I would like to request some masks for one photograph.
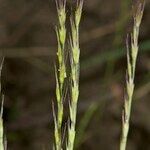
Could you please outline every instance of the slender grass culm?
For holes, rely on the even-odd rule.
[[[62,150],[62,128],[63,112],[63,108],[64,90],[64,82],[66,77],[66,73],[65,56],[65,51],[66,33],[66,29],[65,25],[66,21],[66,0],[56,0],[57,13],[58,17],[58,22],[59,22],[56,28],[57,39],[58,45],[57,55],[58,63],[58,67],[55,67],[56,85],[56,90],[57,108],[57,118],[53,109],[54,115],[55,129],[54,133],[55,137],[55,144],[54,149],[57,150]]]
[[[2,103],[1,101],[0,117],[0,150],[4,150],[4,138],[3,125],[3,107],[4,97],[1,92],[1,74],[3,63],[4,60],[2,59],[0,66],[0,94]]]
[[[134,80],[135,76],[136,64],[138,52],[138,44],[139,30],[143,14],[144,8],[144,1],[139,1],[137,4],[136,8],[135,6],[134,18],[133,31],[131,34],[131,36],[130,43],[131,41],[131,46],[129,46],[129,42],[127,37],[127,67],[126,84],[126,95],[124,101],[124,108],[122,116],[122,132],[120,144],[120,150],[126,150],[127,140],[129,129],[129,125],[131,110],[132,100],[134,89]]]
[[[77,107],[79,92],[79,80],[80,64],[79,60],[80,56],[79,37],[79,26],[81,18],[83,5],[83,0],[77,0],[75,11],[75,12],[71,17],[70,22],[71,20],[71,27],[70,44],[70,49],[71,47],[70,56],[71,76],[71,99],[69,104],[70,120],[69,124],[68,125],[68,133],[67,146],[67,150],[73,150],[74,148],[74,144],[76,132],[76,121],[77,111]]]
[[[4,101],[4,97],[3,94],[1,99],[2,99],[1,108],[0,112],[1,110],[0,114],[1,112],[0,117],[0,150],[4,150],[4,133],[3,120],[3,105]]]

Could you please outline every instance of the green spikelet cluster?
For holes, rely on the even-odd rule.
[[[80,64],[79,60],[80,56],[79,37],[79,26],[81,18],[82,13],[83,1],[84,0],[78,0],[77,3],[75,11],[74,16],[71,16],[71,29],[70,44],[71,50],[70,54],[71,70],[71,98],[69,107],[70,115],[70,123],[68,126],[68,135],[67,150],[73,150],[74,146],[74,142],[76,133],[76,128],[75,130],[76,124],[77,109],[77,105],[79,94],[79,74]]]
[[[56,28],[57,39],[58,45],[57,55],[58,61],[58,67],[55,68],[56,82],[56,90],[57,108],[57,118],[54,114],[55,130],[55,144],[54,149],[58,150],[62,150],[62,129],[63,111],[63,100],[64,94],[63,94],[65,78],[66,78],[66,73],[65,56],[65,51],[66,33],[66,26],[65,28],[66,20],[66,0],[56,0],[57,13],[58,17],[58,22],[59,22],[57,27]]]
[[[124,101],[124,108],[122,116],[122,132],[120,144],[120,150],[125,150],[126,148],[127,142],[127,138],[129,130],[129,125],[131,110],[132,100],[134,89],[134,82],[135,74],[136,64],[138,52],[138,44],[139,30],[143,14],[144,8],[144,2],[139,2],[136,8],[135,9],[134,16],[134,20],[133,31],[131,35],[131,45],[129,49],[129,43],[127,40],[127,69],[126,86],[126,95]]]
[[[62,128],[63,112],[64,106],[63,108],[64,90],[64,84],[66,76],[66,70],[65,59],[66,55],[65,51],[66,35],[66,26],[65,28],[66,20],[66,0],[57,0],[56,3],[57,8],[57,12],[59,23],[57,27],[56,26],[56,30],[58,45],[57,57],[58,59],[58,67],[55,67],[56,83],[56,93],[57,105],[58,111],[57,109],[57,114],[56,116],[54,111],[55,134],[55,140],[54,149],[58,150],[62,150],[63,149],[62,136]],[[70,123],[68,126],[68,132],[66,149],[69,150],[73,150],[75,137],[76,113],[77,115],[77,105],[79,93],[79,64],[80,51],[79,44],[79,26],[82,14],[83,0],[77,0],[76,5],[77,3],[73,16],[71,16],[71,34],[69,39],[70,39],[69,43],[71,48],[70,55],[70,59],[71,65],[70,63],[71,69],[71,84],[70,88],[71,92],[71,99],[69,104]]]

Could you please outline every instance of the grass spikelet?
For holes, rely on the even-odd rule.
[[[80,64],[79,60],[80,56],[79,37],[79,26],[81,18],[82,13],[83,1],[84,0],[78,0],[77,3],[75,10],[74,16],[71,16],[71,29],[70,44],[71,50],[70,54],[71,72],[71,98],[69,106],[70,118],[70,123],[68,126],[68,135],[67,146],[67,150],[73,150],[74,146],[74,142],[76,133],[76,128],[75,130],[76,124],[77,107],[79,92],[79,74]]]
[[[129,46],[129,41],[127,37],[127,63],[126,88],[126,93],[124,101],[124,109],[122,115],[122,132],[120,144],[120,150],[124,150],[126,149],[128,133],[129,131],[129,126],[131,110],[132,103],[133,99],[134,85],[135,72],[136,68],[136,64],[138,52],[138,44],[139,30],[143,14],[144,8],[144,2],[139,2],[135,8],[134,13],[134,20],[133,31],[131,34],[131,46]]]
[[[66,33],[66,29],[65,25],[66,21],[66,0],[56,0],[57,13],[58,17],[58,24],[56,27],[56,31],[58,46],[57,55],[58,63],[58,67],[55,67],[56,85],[56,90],[57,108],[57,115],[53,115],[55,116],[54,121],[55,119],[55,142],[54,146],[56,150],[62,150],[62,129],[63,111],[63,98],[64,84],[66,76],[66,72],[65,57],[65,51]],[[54,111],[53,113],[55,113]]]

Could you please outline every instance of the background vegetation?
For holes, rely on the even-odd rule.
[[[55,75],[54,64],[57,48],[57,41],[55,33],[55,26],[57,23],[57,14],[54,0],[12,0],[0,0],[0,56],[6,55],[2,73],[2,90],[5,95],[4,112],[4,116],[5,132],[7,132],[8,147],[13,150],[31,150],[51,149],[53,142],[53,131],[54,127],[52,111],[52,100],[55,100]],[[131,10],[132,4],[131,0],[91,0],[86,0],[84,6],[80,30],[81,56],[81,69],[80,90],[77,125],[78,128],[76,144],[76,148],[83,150],[95,150],[99,149],[104,150],[113,150],[118,149],[121,131],[121,114],[123,103],[123,97],[125,81],[126,59],[125,41],[126,37],[126,33],[131,32],[133,24],[131,14]],[[140,47],[135,81],[136,85],[134,97],[134,103],[131,118],[131,126],[128,141],[128,150],[150,150],[150,121],[149,117],[150,113],[150,103],[149,99],[150,95],[150,62],[149,58],[150,54],[150,2],[147,0],[140,32]],[[70,7],[71,3],[67,3],[67,13],[70,14]],[[68,107],[67,100],[64,105]],[[64,122],[69,118],[65,117]]]

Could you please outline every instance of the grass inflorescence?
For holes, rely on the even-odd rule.
[[[64,91],[64,84],[66,76],[66,71],[65,56],[65,52],[66,34],[66,26],[65,28],[66,20],[66,0],[56,0],[57,13],[58,17],[58,26],[56,26],[56,30],[58,46],[57,55],[58,63],[58,67],[55,68],[56,82],[56,90],[57,108],[57,118],[55,114],[54,116],[55,122],[55,149],[57,150],[61,150],[62,148],[62,127],[63,113],[63,109]]]
[[[144,2],[139,2],[135,8],[134,17],[133,15],[134,19],[133,30],[130,37],[132,38],[130,39],[131,45],[129,45],[129,41],[127,37],[127,65],[126,82],[126,93],[124,101],[124,109],[122,115],[122,132],[120,144],[120,150],[124,150],[126,149],[128,133],[129,131],[129,125],[131,112],[131,108],[133,99],[134,85],[135,87],[134,82],[136,66],[137,57],[139,48],[138,49],[138,44],[139,30],[143,14],[144,8]]]
[[[58,45],[57,57],[58,61],[58,68],[56,65],[55,70],[56,80],[56,89],[57,109],[57,116],[54,111],[55,132],[55,142],[54,146],[56,150],[61,150],[63,149],[62,136],[62,127],[63,113],[64,107],[63,103],[64,97],[64,86],[65,78],[67,77],[71,79],[69,83],[70,87],[71,95],[69,103],[69,115],[70,113],[68,128],[68,133],[66,137],[67,142],[66,147],[67,150],[73,150],[74,146],[75,135],[76,131],[75,131],[77,111],[77,105],[79,93],[79,75],[80,65],[79,60],[80,56],[79,39],[79,26],[82,14],[83,0],[78,0],[76,1],[76,5],[74,13],[73,12],[70,19],[71,33],[71,34],[69,38],[70,52],[70,61],[71,71],[70,76],[66,74],[66,63],[65,65],[66,59],[65,46],[67,34],[66,25],[66,0],[56,0],[57,12],[58,18],[58,22],[59,22],[56,28],[56,30]]]
[[[70,53],[71,73],[71,99],[69,104],[70,118],[70,122],[68,126],[68,135],[67,150],[73,150],[74,146],[75,137],[76,133],[76,124],[77,110],[77,106],[79,94],[79,81],[80,63],[80,54],[79,37],[79,26],[81,18],[82,13],[83,1],[84,0],[78,0],[76,6],[74,15],[72,15],[70,20],[71,24],[71,28],[70,43],[71,50]]]

